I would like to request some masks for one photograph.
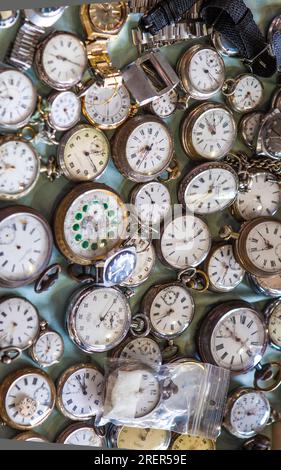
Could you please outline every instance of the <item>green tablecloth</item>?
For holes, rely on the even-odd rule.
[[[78,285],[65,275],[65,269],[57,284],[47,293],[39,295],[34,293],[33,286],[16,289],[12,293],[25,296],[37,306],[42,317],[47,320],[52,328],[58,331],[63,335],[65,343],[65,352],[63,360],[57,365],[47,370],[55,381],[64,369],[77,362],[93,360],[102,364],[103,355],[97,355],[88,356],[75,347],[69,339],[64,327],[65,312],[68,298]],[[195,294],[195,300],[196,308],[194,320],[188,330],[178,341],[183,355],[192,356],[196,354],[194,338],[196,329],[199,321],[206,313],[210,305],[214,303],[236,298],[244,299],[253,303],[259,308],[263,307],[265,299],[255,294],[245,282],[232,293],[219,295],[209,292],[205,294]],[[73,186],[62,177],[52,184],[42,175],[39,182],[30,195],[20,201],[37,209],[50,221],[59,196]],[[114,63],[118,66],[126,65],[137,56],[136,50],[131,43],[130,28],[138,19],[138,15],[131,15],[118,40],[111,46],[111,50]],[[281,13],[281,4],[270,0],[249,0],[245,2],[253,9],[256,20],[262,29],[266,30],[269,22],[276,14]],[[149,280],[136,290],[136,294],[131,301],[133,312],[137,312],[139,302],[148,288],[157,282],[175,278],[175,273],[158,262]],[[99,181],[108,184],[120,192],[125,200],[134,184],[126,180],[120,175],[111,162],[105,173]],[[40,427],[36,429],[47,437],[50,441],[54,441],[56,437],[70,422],[55,410],[47,421]],[[69,7],[62,18],[56,25],[56,29],[74,32],[83,37],[83,33],[79,18],[79,7]],[[187,171],[189,163],[181,147],[178,131],[183,112],[178,110],[176,115],[171,118],[169,124],[174,132],[176,155],[183,171]],[[212,231],[213,237],[217,237],[219,227],[226,223],[237,224],[227,211],[206,219]],[[178,45],[167,47],[162,50],[174,66],[182,52],[191,45],[193,41],[187,41]],[[11,371],[27,365],[35,365],[25,352],[21,359],[9,366],[0,365],[0,380]],[[223,431],[218,440],[218,449],[239,448],[241,442]],[[16,27],[9,31],[0,33],[0,60],[4,57],[6,51],[16,32]],[[226,59],[227,77],[235,76],[243,70],[240,61],[233,59]],[[251,386],[253,382],[253,373],[236,377],[231,381],[231,389],[240,384]],[[270,97],[275,85],[276,78],[264,80],[266,95],[265,109],[267,109]],[[274,406],[279,407],[281,388],[268,396]],[[18,431],[6,428],[0,428],[0,437],[14,437]],[[56,249],[53,250],[52,262],[60,262],[64,268],[67,264]],[[38,147],[41,154],[53,154],[57,149],[48,147]],[[278,358],[281,354],[268,348],[266,359]],[[169,186],[175,203],[177,183],[173,182]],[[38,83],[40,93],[47,94],[49,90]],[[11,290],[0,289],[0,295],[11,294]],[[222,98],[219,93],[213,100],[219,102]],[[242,144],[237,141],[237,148],[243,148]],[[7,205],[0,202],[0,207]],[[35,76],[31,73],[32,77],[37,81]]]

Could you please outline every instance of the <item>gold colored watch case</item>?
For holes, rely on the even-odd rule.
[[[40,369],[33,367],[29,367],[27,368],[23,368],[15,371],[6,376],[0,385],[0,416],[4,422],[4,423],[14,429],[25,430],[29,430],[42,424],[49,417],[52,412],[55,405],[56,393],[56,389],[54,384],[52,380],[48,374]],[[33,426],[31,425],[28,426],[15,423],[11,420],[7,414],[5,407],[5,399],[9,389],[13,383],[19,378],[23,376],[28,374],[32,374],[41,375],[47,381],[51,391],[51,402],[49,410],[44,417]]]
[[[56,440],[56,444],[57,443],[65,444],[66,439],[75,431],[78,430],[89,429],[95,433],[98,439],[99,437],[100,441],[100,447],[105,447],[105,438],[96,434],[94,426],[83,422],[81,423],[77,422],[70,425],[65,428],[59,435]]]
[[[47,443],[49,442],[47,438],[38,433],[30,431],[29,431],[18,434],[13,439],[13,440],[22,441],[42,441]]]
[[[118,34],[125,23],[129,12],[127,2],[113,2],[112,5],[116,5],[120,6],[121,12],[121,18],[116,28],[112,28],[109,23],[106,28],[100,28],[96,25],[94,23],[91,17],[91,10],[96,8],[96,4],[85,4],[81,5],[80,10],[80,16],[83,27],[88,40],[92,41],[98,38],[102,38],[107,39]]]
[[[206,450],[210,451],[209,450],[213,451],[216,450],[216,444],[214,440],[208,439],[202,436],[196,436],[185,434],[181,435],[177,434],[173,434],[172,441],[171,440],[170,450],[179,451],[186,451],[201,450],[199,451]],[[206,444],[211,448],[205,449],[203,449],[198,446],[198,441],[204,444]],[[181,447],[182,442],[184,442],[184,440],[187,445],[184,449]],[[196,448],[196,443],[199,448]]]
[[[226,95],[226,99],[227,103],[235,112],[242,113],[250,112],[256,109],[263,103],[264,97],[264,85],[258,77],[252,74],[248,73],[243,73],[234,78],[229,80],[230,86],[230,90]],[[246,77],[246,76],[253,77],[260,83],[262,90],[262,94],[261,98],[258,103],[254,106],[250,107],[242,107],[236,104],[234,94],[236,88],[239,84],[240,80]]]
[[[33,343],[30,349],[30,355],[35,362],[39,364],[40,367],[50,367],[55,364],[59,363],[64,353],[64,344],[62,336],[56,331],[52,330],[46,326],[42,328],[41,329],[37,337]],[[61,339],[62,343],[62,351],[60,357],[50,363],[46,363],[39,359],[35,351],[36,345],[39,339],[47,334],[51,334],[50,333],[56,334]]]

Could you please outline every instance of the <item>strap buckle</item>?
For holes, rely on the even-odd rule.
[[[255,73],[255,68],[257,65],[257,63],[259,63],[259,67],[263,67],[265,70],[267,67],[267,66],[266,62],[262,60],[262,57],[265,52],[270,52],[270,45],[268,44],[266,44],[264,48],[254,57],[250,59],[246,58],[241,59],[242,63],[249,67],[252,73]]]

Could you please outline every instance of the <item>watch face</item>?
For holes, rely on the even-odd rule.
[[[274,307],[270,310],[270,314],[268,318],[268,330],[269,336],[273,344],[273,346],[277,347],[277,349],[281,348],[281,305],[278,300],[277,302],[274,302]]]
[[[71,304],[67,321],[70,334],[76,345],[86,352],[101,352],[109,350],[118,345],[124,339],[129,329],[131,318],[131,314],[129,305],[123,293],[113,288],[92,288],[88,289]]]
[[[127,360],[125,361],[139,362],[144,364],[150,367],[154,367],[158,368],[162,362],[162,356],[161,351],[159,346],[153,339],[146,337],[140,338],[135,338],[126,344],[122,350],[119,355],[120,359]]]
[[[73,127],[79,121],[81,112],[81,104],[80,100],[74,92],[68,91],[58,93],[51,103],[49,118],[51,124],[55,129],[62,130],[67,130]]]
[[[227,292],[232,290],[236,287],[242,282],[245,272],[243,268],[237,263],[234,257],[232,245],[231,244],[227,244],[218,247],[213,251],[208,261],[207,272],[210,281],[211,287],[218,291]]]
[[[89,15],[92,23],[94,27],[98,32],[111,33],[117,33],[123,25],[126,18],[125,14],[126,12],[126,8],[124,2],[107,2],[105,3],[93,3],[89,5]]]
[[[47,367],[58,362],[61,358],[63,354],[64,350],[64,344],[62,339],[60,335],[53,331],[47,331],[39,336],[39,337],[34,345],[33,350],[33,354],[35,358],[40,365]]]
[[[174,89],[169,92],[163,95],[152,102],[151,105],[152,110],[155,114],[161,118],[165,118],[171,116],[175,111],[176,110],[179,97],[177,92]]]
[[[281,112],[278,112],[268,119],[265,120],[262,126],[261,131],[261,137],[262,143],[266,152],[273,158],[277,159],[281,158]]]
[[[251,436],[262,430],[267,424],[270,414],[270,405],[266,397],[262,393],[254,391],[249,392],[242,395],[235,401],[232,407],[230,415],[230,423],[232,428],[231,430],[237,437],[246,438]]]
[[[136,265],[134,270],[128,278],[124,281],[122,283],[123,286],[137,286],[146,281],[153,269],[155,264],[155,252],[152,244],[148,242],[148,240],[140,238],[139,236],[135,236],[131,241],[136,249]]]
[[[91,123],[96,125],[102,129],[113,129],[119,126],[128,118],[131,108],[131,104],[129,92],[127,90],[124,85],[117,87],[107,87],[94,83],[87,91],[83,101],[83,111],[86,117]]]
[[[258,78],[253,75],[249,74],[245,74],[237,79],[233,93],[230,98],[233,105],[236,110],[242,112],[249,111],[258,107],[261,103],[263,99],[263,88],[262,84]]]
[[[257,268],[268,274],[275,274],[281,272],[281,223],[278,219],[274,220],[261,220],[261,221],[254,225],[252,229],[248,233],[245,246],[247,255],[251,263]]]
[[[188,73],[189,79],[193,88],[204,95],[217,92],[219,88],[223,85],[225,77],[224,63],[222,59],[214,49],[208,48],[201,48],[196,52],[194,53],[188,65]]]
[[[34,185],[37,180],[39,173],[39,161],[36,153],[29,143],[18,140],[11,140],[0,145],[0,198],[7,199],[16,199],[26,194]]]
[[[160,243],[161,243],[161,252],[164,259],[168,264],[177,269],[185,269],[189,267],[196,267],[204,261],[210,249],[211,243],[211,236],[208,227],[200,218],[189,215],[177,217],[167,224],[163,232]]]
[[[65,437],[57,442],[63,442],[63,444],[76,445],[89,446],[98,447],[102,447],[104,443],[104,440],[96,434],[92,426],[77,425],[76,429],[73,429],[73,424],[69,428],[64,431],[64,435],[66,432],[66,437]]]
[[[136,254],[135,250],[130,248],[131,249],[123,249],[118,253],[113,256],[106,264],[104,271],[104,284],[108,286],[113,285],[119,285],[123,283],[133,273],[136,266]]]
[[[132,428],[125,426],[123,426],[118,433],[117,446],[120,449],[143,450],[167,450],[170,442],[170,432],[165,430],[152,429],[146,428]]]
[[[8,347],[16,347],[23,350],[31,346],[39,331],[39,322],[38,313],[34,305],[24,298],[18,297],[9,297],[7,298],[0,299],[0,349]]]
[[[281,196],[279,185],[277,179],[269,173],[265,172],[253,174],[251,178],[251,183],[247,191],[243,192],[239,192],[236,202],[236,207],[238,210],[240,216],[245,220],[250,220],[257,217],[274,215],[279,208]]]
[[[250,148],[255,147],[255,143],[257,139],[258,133],[261,126],[261,123],[264,117],[264,113],[262,112],[254,111],[254,112],[246,114],[247,115],[243,116],[240,122],[240,127],[243,140],[246,145],[250,147]]]
[[[150,225],[154,225],[158,224],[167,216],[171,209],[171,197],[168,188],[164,184],[154,181],[139,186],[137,190],[132,199],[135,205],[135,209],[138,217],[143,224]]]
[[[201,450],[199,451],[215,450],[215,446],[213,441],[209,439],[199,436],[179,435],[174,441],[171,448],[173,450],[185,451],[188,450]]]
[[[37,100],[37,95],[34,87],[30,79],[20,71],[12,69],[4,70],[0,73],[0,128],[1,126],[13,129],[25,124],[25,122],[31,116],[35,109]]]

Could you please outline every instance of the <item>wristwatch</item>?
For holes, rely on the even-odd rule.
[[[24,21],[19,29],[11,51],[5,61],[21,70],[27,70],[32,67],[36,47],[40,39],[48,30],[52,26],[60,19],[67,7],[49,7],[47,8],[27,9],[23,10],[24,14]]]

